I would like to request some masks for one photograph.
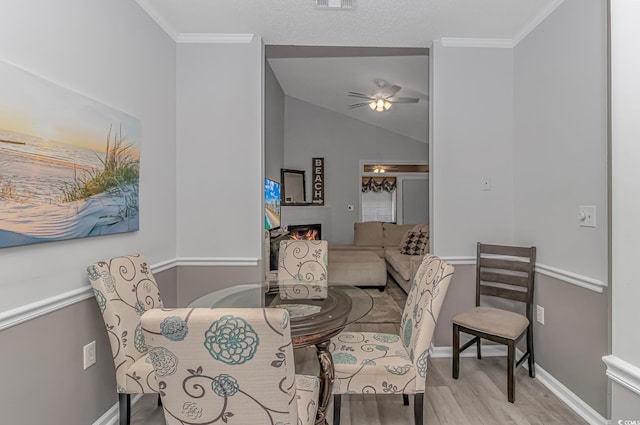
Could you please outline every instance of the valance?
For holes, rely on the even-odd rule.
[[[390,193],[396,190],[396,177],[386,177],[382,178],[376,177],[363,177],[362,180],[362,189],[361,189],[363,193],[372,192],[380,192],[384,191]]]

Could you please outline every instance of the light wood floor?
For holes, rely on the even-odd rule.
[[[460,379],[454,380],[451,376],[451,358],[437,358],[429,360],[424,406],[424,425],[583,425],[587,424],[537,380],[529,378],[526,370],[521,367],[516,372],[516,400],[514,404],[507,402],[505,357],[487,357],[480,360],[473,358],[461,358]],[[341,425],[396,425],[413,424],[413,404],[404,407],[401,396],[389,395],[343,395],[341,418]],[[162,409],[157,406],[157,395],[145,395],[133,408],[132,425],[164,425]],[[312,349],[296,350],[296,368],[298,373],[316,373],[318,367]],[[356,323],[346,330],[355,330],[397,333],[399,324],[389,323],[360,325]],[[399,305],[403,306],[405,297],[400,288],[391,282],[388,286],[390,294]],[[332,414],[328,414],[331,425]]]

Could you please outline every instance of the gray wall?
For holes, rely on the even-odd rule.
[[[179,44],[177,63],[177,167],[178,171],[177,188],[177,250],[179,258],[223,259],[228,258],[245,258],[256,260],[262,256],[263,202],[263,108],[262,101],[264,57],[261,38],[256,37],[249,43],[215,44],[209,43]]]
[[[307,195],[311,194],[311,165],[313,157],[325,157],[325,205],[331,206],[332,243],[351,243],[353,239],[353,223],[359,220],[360,183],[359,178],[359,160],[369,160],[374,161],[379,159],[424,161],[428,160],[428,149],[426,144],[316,106],[292,97],[285,96],[285,139],[284,160],[285,168],[306,170]],[[354,211],[346,211],[349,204],[355,205]]]
[[[280,182],[280,171],[283,167],[284,155],[284,101],[285,95],[268,62],[265,59],[265,79],[264,86],[265,90],[264,129],[264,151],[265,177],[275,181]]]
[[[538,262],[606,282],[608,266],[607,255],[607,97],[606,2],[599,0],[565,0],[549,17],[516,46],[514,53],[515,72],[514,109],[514,213],[515,242],[536,245],[538,249]],[[579,205],[596,205],[597,228],[579,227],[577,217]]]

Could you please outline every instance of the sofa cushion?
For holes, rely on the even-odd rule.
[[[407,232],[406,240],[402,246],[400,246],[400,253],[410,255],[424,255],[426,251],[426,247],[428,242],[428,234],[425,232],[419,232],[411,230]]]
[[[413,229],[417,225],[411,224],[404,224],[400,225],[392,223],[383,223],[384,244],[383,245],[385,248],[390,247],[398,247],[402,239],[406,232]]]
[[[415,275],[425,256],[417,255],[413,255],[401,254],[399,248],[395,247],[396,248],[385,248],[385,259],[388,265],[394,269],[405,281],[411,281]]]
[[[369,221],[367,222],[358,222],[354,223],[354,244],[358,246],[376,246],[383,247],[383,233],[382,222],[378,221]]]
[[[384,248],[381,246],[360,246],[352,244],[335,244],[331,243],[329,246],[329,250],[340,251],[369,251],[374,253],[380,257],[381,259],[384,258]]]

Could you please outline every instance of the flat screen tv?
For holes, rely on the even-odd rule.
[[[280,227],[280,219],[281,215],[280,210],[281,202],[280,183],[269,179],[265,178],[264,191],[264,200],[265,206],[264,221],[266,230],[272,230]]]

